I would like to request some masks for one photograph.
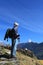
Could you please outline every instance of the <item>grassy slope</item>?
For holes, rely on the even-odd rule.
[[[39,61],[38,60],[25,55],[20,52],[17,52],[17,57],[18,61],[16,62],[12,62],[7,59],[7,61],[8,63],[3,64],[5,65],[41,65],[41,64],[39,64],[43,62]],[[8,53],[10,51],[8,49],[2,48],[1,51],[3,53]],[[0,58],[0,63],[2,61]],[[0,65],[4,65],[2,64],[4,63],[0,64]],[[5,59],[4,61],[6,61]],[[43,65],[43,64],[42,64],[42,65]]]
[[[43,65],[43,60],[39,60],[40,64]]]
[[[29,57],[17,52],[17,58],[19,59],[20,65],[40,65],[39,61],[36,59]]]

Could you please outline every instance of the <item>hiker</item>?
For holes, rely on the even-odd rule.
[[[15,42],[16,44],[16,39],[12,39],[12,43],[11,50],[11,57],[16,56],[16,50],[15,47],[16,49]],[[18,33],[18,25],[20,25],[16,22],[15,22],[13,27],[12,30],[13,31],[15,32],[15,36],[19,37],[17,36],[19,36]],[[19,38],[18,37],[18,39],[19,39]]]
[[[7,38],[7,42],[9,37],[10,38],[12,42],[11,49],[11,57],[15,56],[16,54],[16,50],[15,49],[16,45],[15,47],[16,40],[17,38],[19,42],[20,37],[19,39],[20,35],[18,35],[18,25],[20,25],[16,22],[15,21],[13,28],[12,29],[8,28],[5,34],[4,39],[5,41]]]

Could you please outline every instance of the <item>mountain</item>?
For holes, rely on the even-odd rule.
[[[41,43],[32,42],[28,42],[26,43],[22,43],[18,44],[17,48],[19,49],[23,49],[27,48],[27,49],[32,51],[35,55],[35,57],[36,55],[38,59],[43,59],[43,42]]]

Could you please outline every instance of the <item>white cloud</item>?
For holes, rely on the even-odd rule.
[[[30,40],[29,38],[28,42],[32,42],[31,38]]]

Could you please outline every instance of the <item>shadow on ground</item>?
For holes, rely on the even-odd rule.
[[[0,57],[1,58],[3,58],[10,59],[11,57],[12,56],[6,53],[5,54],[1,54]]]

